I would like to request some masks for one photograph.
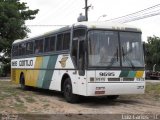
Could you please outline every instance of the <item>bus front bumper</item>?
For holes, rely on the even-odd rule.
[[[113,95],[118,95],[133,94],[144,94],[145,88],[145,82],[134,82],[126,83],[120,82],[122,83],[88,83],[87,88],[87,96],[98,96]]]

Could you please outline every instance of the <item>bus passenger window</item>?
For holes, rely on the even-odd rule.
[[[45,52],[49,52],[50,50],[50,37],[46,38],[45,39],[45,49],[44,47],[45,51]]]
[[[19,43],[19,50],[18,48],[19,52],[19,56],[25,55],[26,51],[26,44],[25,43],[21,43],[20,45]]]
[[[18,56],[18,45],[14,45],[12,48],[12,55],[13,57]]]
[[[68,50],[70,45],[70,33],[66,33],[64,34],[63,45],[63,50]]]
[[[55,36],[51,37],[45,38],[45,49],[44,47],[45,52],[50,52],[55,50]]]
[[[56,37],[54,35],[52,38],[51,36],[50,43],[50,51],[55,51],[55,43]]]
[[[43,39],[39,40],[36,40],[35,43],[35,53],[42,53],[43,51]]]
[[[58,51],[62,50],[63,46],[63,34],[59,34],[57,37],[57,51]]]
[[[29,42],[27,43],[26,44],[26,55],[33,54],[33,42]]]

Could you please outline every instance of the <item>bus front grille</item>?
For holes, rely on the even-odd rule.
[[[120,78],[108,78],[108,81],[120,81]]]
[[[123,81],[134,81],[134,78],[123,78]]]

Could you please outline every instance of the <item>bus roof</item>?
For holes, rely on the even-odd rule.
[[[95,28],[100,29],[106,29],[117,30],[132,31],[136,32],[140,32],[142,31],[138,28],[130,25],[119,23],[107,22],[103,21],[105,22],[79,22],[73,25],[76,26],[85,26],[90,29],[97,29]]]
[[[105,22],[79,22],[72,25],[76,28],[77,27],[85,27],[89,29],[102,29],[117,30],[128,31],[137,32],[141,32],[141,30],[140,29],[133,26],[128,25],[119,23]],[[67,27],[58,28],[60,29],[53,30],[37,36],[29,38],[19,39],[14,41],[13,44],[19,43],[20,42],[27,41],[31,39],[35,39],[38,38],[43,37],[54,34],[55,33],[62,32],[70,29],[72,27],[70,26],[65,26]]]

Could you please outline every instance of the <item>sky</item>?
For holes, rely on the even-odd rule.
[[[28,7],[33,10],[35,9],[39,9],[40,10],[35,19],[26,21],[26,25],[72,25],[72,24],[77,22],[77,18],[81,12],[84,16],[84,12],[85,0],[20,0],[20,2],[26,2]],[[92,5],[92,7],[90,8],[88,13],[89,17],[89,21],[103,21],[114,18],[119,17],[142,10],[149,7],[153,6],[157,4],[160,4],[160,0],[88,0],[88,5]],[[142,31],[142,39],[143,41],[147,41],[147,37],[149,36],[153,36],[154,35],[160,37],[160,15],[159,15],[152,17],[132,22],[126,23],[126,24],[134,26],[140,28]],[[37,35],[59,28],[59,26],[50,26],[46,27],[42,26],[29,26],[29,27],[31,31],[32,32],[27,35],[30,37]],[[99,17],[103,15],[106,15],[106,17]]]

